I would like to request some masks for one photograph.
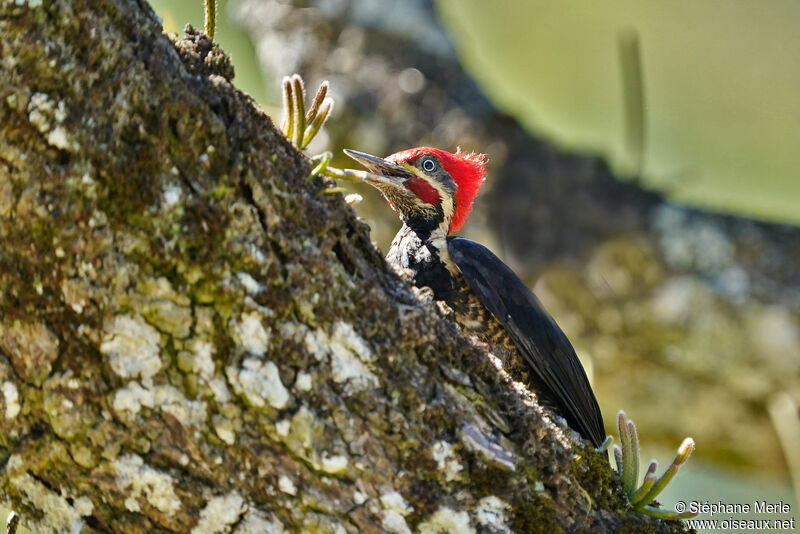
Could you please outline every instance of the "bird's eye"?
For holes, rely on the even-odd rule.
[[[437,164],[436,163],[432,158],[427,158],[423,160],[422,165],[423,170],[427,172],[432,172],[437,168]]]

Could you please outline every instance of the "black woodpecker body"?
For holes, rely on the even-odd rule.
[[[485,247],[470,240],[450,235],[464,224],[478,189],[485,178],[485,156],[479,154],[451,153],[437,149],[422,147],[399,152],[384,159],[351,150],[344,151],[368,170],[364,181],[377,188],[400,216],[404,224],[394,239],[386,259],[392,266],[412,272],[416,286],[432,288],[435,299],[445,301],[455,313],[457,321],[465,332],[489,344],[511,373],[527,382],[542,402],[566,420],[570,427],[597,446],[603,442],[605,435],[601,413],[585,373],[568,339],[531,291],[501,260]]]

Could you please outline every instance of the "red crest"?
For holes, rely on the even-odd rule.
[[[487,159],[486,155],[473,152],[469,153],[461,152],[460,147],[454,154],[443,150],[427,147],[419,147],[398,152],[389,156],[386,160],[393,163],[410,163],[423,154],[430,154],[437,157],[446,171],[450,174],[456,184],[456,191],[454,201],[454,211],[451,222],[450,232],[458,231],[466,221],[471,210],[474,199],[480,186],[485,181]]]

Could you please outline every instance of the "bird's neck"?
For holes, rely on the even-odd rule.
[[[427,270],[434,264],[440,264],[452,273],[456,272],[455,266],[450,258],[447,248],[447,233],[441,225],[423,228],[415,227],[405,222],[394,238],[387,256],[388,263],[401,268],[409,268],[415,271],[420,269]]]
[[[403,219],[403,226],[397,235],[413,233],[419,239],[421,244],[428,243],[432,241],[439,241],[443,240],[447,237],[449,228],[449,221],[437,219],[437,218],[412,217]]]

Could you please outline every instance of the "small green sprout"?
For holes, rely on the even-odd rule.
[[[632,420],[628,419],[624,412],[620,411],[618,415],[618,424],[621,448],[613,444],[613,453],[618,472],[622,480],[623,491],[632,506],[643,513],[661,519],[685,519],[693,517],[698,514],[689,511],[681,512],[663,509],[651,504],[669,483],[694,450],[694,441],[690,438],[686,438],[679,447],[676,455],[671,464],[660,477],[655,476],[658,465],[655,459],[651,461],[645,473],[642,485],[637,488],[640,464],[640,452],[638,436],[635,425]],[[607,439],[599,450],[604,450],[614,441]]]
[[[204,0],[205,11],[205,15],[204,28],[206,35],[213,40],[214,39],[216,24],[216,0]]]
[[[322,82],[309,109],[305,112],[305,90],[303,80],[297,73],[289,77],[285,77],[283,81],[283,101],[285,116],[282,127],[283,133],[298,149],[302,150],[306,148],[321,129],[333,109],[334,102],[327,94],[329,87],[328,81]]]
[[[285,77],[282,83],[284,116],[281,127],[282,132],[293,145],[300,150],[304,150],[319,132],[329,116],[334,106],[334,100],[328,96],[329,83],[323,80],[307,112],[305,110],[305,88],[303,80],[297,73],[293,75]],[[367,171],[351,169],[340,169],[329,166],[333,156],[329,151],[311,157],[314,166],[308,178],[309,180],[319,175],[329,176],[338,180],[359,181],[370,175]],[[323,190],[322,194],[334,194],[347,192],[341,187],[330,187]],[[349,195],[346,200],[350,205],[360,201],[359,195]]]
[[[302,151],[307,147],[319,132],[329,116],[334,106],[334,100],[327,95],[329,87],[328,81],[323,81],[317,91],[309,109],[305,112],[305,88],[303,80],[297,73],[284,78],[282,83],[284,116],[281,127],[282,132],[295,147]],[[350,171],[338,169],[329,166],[332,156],[331,152],[325,152],[311,157],[315,165],[308,177],[309,180],[319,175],[356,180],[361,178],[349,176]],[[333,194],[341,192],[339,188],[328,188],[323,190],[323,194]]]

